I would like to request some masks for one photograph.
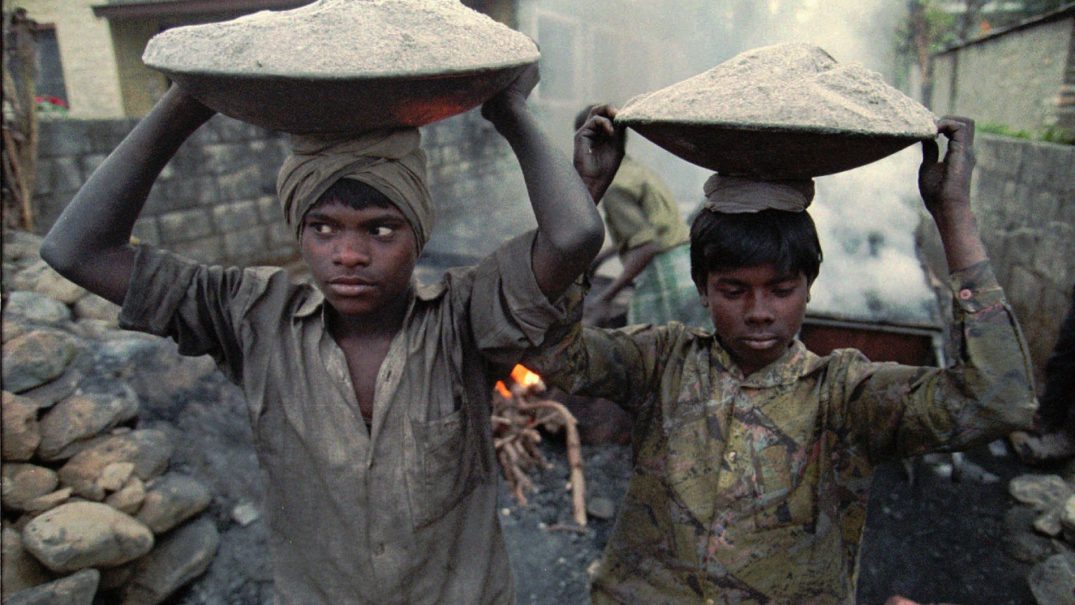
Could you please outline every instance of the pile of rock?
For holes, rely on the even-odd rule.
[[[5,233],[3,274],[5,299],[3,316],[2,483],[2,589],[4,605],[35,603],[92,603],[100,593],[110,601],[133,605],[160,603],[208,567],[221,541],[215,520],[201,514],[213,501],[209,488],[187,474],[169,467],[175,445],[168,431],[140,426],[139,417],[142,398],[134,381],[138,347],[150,338],[116,330],[118,307],[71,284],[47,267],[38,257],[39,239],[26,233]],[[212,370],[211,364],[199,363],[199,372]]]
[[[1038,605],[1069,605],[1075,592],[1075,462],[1065,476],[1050,474],[1025,474],[1012,479],[1009,484],[1009,493],[1019,504],[1008,510],[1006,521],[1009,537],[1008,552],[1014,558],[1034,565],[1027,579]]]

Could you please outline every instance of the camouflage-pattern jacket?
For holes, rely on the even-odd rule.
[[[780,360],[745,377],[713,334],[675,324],[607,330],[571,325],[549,340],[541,352],[523,360],[550,383],[571,392],[612,399],[632,413],[635,463],[624,503],[591,590],[594,603],[791,603],[804,604],[853,603],[859,550],[874,466],[884,461],[931,451],[954,451],[984,443],[1030,423],[1036,407],[1027,351],[1014,317],[987,262],[952,275],[954,316],[950,331],[960,355],[948,369],[870,362],[859,351],[846,349],[819,358],[796,340]]]

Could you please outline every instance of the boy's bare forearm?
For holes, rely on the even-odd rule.
[[[45,238],[41,251],[42,257],[61,274],[89,290],[117,303],[121,303],[127,291],[134,253],[129,243],[134,224],[144,205],[154,181],[182,143],[200,126],[213,115],[212,111],[173,87],[135,127],[95,171],[70,202]]]
[[[959,271],[973,266],[981,262],[988,260],[986,251],[980,237],[976,221],[967,203],[965,208],[951,209],[943,213],[934,214],[934,220],[939,232],[950,272]]]
[[[973,150],[974,130],[974,120],[953,116],[948,116],[938,121],[938,132],[948,138],[948,146],[943,161],[938,161],[939,151],[936,141],[931,140],[923,143],[923,162],[919,171],[919,187],[927,209],[931,214],[939,231],[949,268],[953,272],[970,267],[987,259],[970,204],[971,178],[975,162]]]
[[[588,192],[569,161],[547,138],[526,105],[525,98],[519,97],[505,101],[495,116],[490,118],[498,131],[510,144],[520,164],[538,226],[538,235],[532,254],[533,267],[538,284],[547,297],[556,298],[587,269],[601,248],[604,236],[603,224]]]

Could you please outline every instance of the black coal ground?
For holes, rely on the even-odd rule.
[[[1006,490],[1007,480],[1027,470],[1009,456],[999,457],[982,448],[968,453],[967,459],[1001,478],[990,484],[966,478],[956,483],[924,464],[917,466],[913,485],[901,464],[882,465],[875,475],[866,533],[861,554],[858,604],[879,605],[895,593],[926,603],[944,602],[965,605],[1021,605],[1035,602],[1025,581],[1029,566],[1008,557],[1004,551],[1004,515],[1010,503]],[[553,467],[533,476],[538,487],[525,508],[517,505],[503,488],[501,492],[501,522],[506,536],[520,605],[579,605],[589,603],[587,595],[588,570],[608,540],[614,520],[591,519],[584,535],[559,528],[572,525],[570,494],[564,490],[568,474],[563,445],[548,440],[541,446]],[[588,497],[602,497],[619,504],[630,472],[630,448],[626,445],[583,446]]]

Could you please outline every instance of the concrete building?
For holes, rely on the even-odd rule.
[[[1049,130],[1066,132],[1068,138],[1075,138],[1075,2],[1056,11],[1008,28],[996,30],[986,35],[936,54],[932,58],[934,84],[929,105],[937,115],[951,114],[975,116],[979,124],[1038,134]]]

